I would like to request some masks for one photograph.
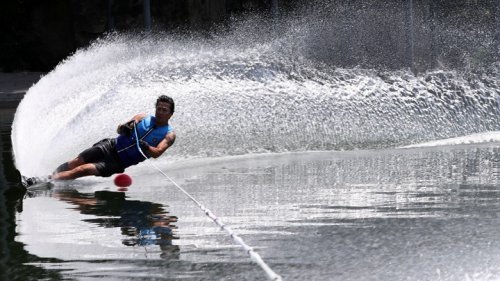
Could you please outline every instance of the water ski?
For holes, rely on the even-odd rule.
[[[52,186],[52,182],[47,178],[33,177],[28,177],[22,176],[21,179],[21,183],[25,188],[30,189],[44,188],[48,188]]]

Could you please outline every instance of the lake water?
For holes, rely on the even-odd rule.
[[[286,280],[496,280],[500,278],[500,239],[500,162],[498,142],[476,145],[458,145],[421,148],[365,150],[338,152],[275,153],[195,160],[160,165],[175,181],[208,207],[255,249],[271,267]],[[263,271],[192,203],[162,176],[151,170],[144,163],[130,171],[135,183],[125,192],[118,192],[110,179],[85,179],[63,184],[57,183],[50,189],[32,190],[24,195],[10,195],[2,201],[2,272],[6,280],[103,280],[266,280]],[[4,175],[1,184],[13,187],[12,163],[8,138],[13,111],[4,111],[1,118]]]

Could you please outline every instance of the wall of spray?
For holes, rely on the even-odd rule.
[[[495,63],[479,73],[450,70],[436,70],[415,75],[407,70],[389,70],[381,68],[333,67],[320,58],[327,53],[326,36],[319,28],[323,18],[317,17],[306,22],[294,19],[278,33],[274,27],[263,28],[261,17],[237,22],[227,32],[202,38],[167,34],[112,35],[97,41],[90,47],[79,51],[62,63],[30,89],[16,112],[12,136],[16,165],[23,174],[36,175],[50,173],[52,169],[102,138],[113,136],[117,125],[139,112],[151,112],[156,96],[169,93],[177,101],[178,109],[172,121],[180,138],[164,160],[290,151],[370,149],[388,148],[500,129],[498,67]]]

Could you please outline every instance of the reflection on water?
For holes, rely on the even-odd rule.
[[[43,263],[55,263],[60,262],[56,259],[39,257],[25,250],[24,244],[15,240],[17,234],[16,227],[16,213],[22,211],[24,191],[19,186],[19,181],[12,159],[10,139],[11,125],[14,109],[0,109],[0,280],[62,280],[59,268],[49,271],[29,263],[35,261]]]
[[[174,177],[186,180],[184,185],[205,201],[214,202],[218,207],[231,215],[238,214],[246,217],[252,214],[259,219],[265,219],[274,226],[289,227],[291,223],[295,225],[355,223],[359,225],[366,224],[370,218],[444,218],[472,216],[480,203],[497,205],[500,201],[500,148],[493,146],[472,146],[437,148],[347,152],[324,152],[262,157],[236,162],[222,162],[195,169],[180,170]]]
[[[254,246],[270,266],[287,280],[484,280],[500,278],[500,241],[496,238],[500,229],[500,197],[499,148],[494,144],[484,145],[368,151],[302,153],[263,155],[196,162],[169,170],[170,175],[196,198],[205,204],[243,237],[248,244]],[[17,239],[23,242],[27,251],[42,257],[57,258],[65,262],[49,262],[37,264],[47,269],[66,269],[65,276],[88,278],[99,276],[114,279],[145,279],[149,277],[196,280],[255,280],[264,276],[233,243],[181,194],[168,185],[160,175],[146,172],[137,166],[133,187],[126,194],[106,190],[106,184],[81,182],[74,188],[57,184],[52,189],[36,191],[34,196],[26,199],[25,210],[19,217]],[[172,217],[165,210],[166,202],[179,218]]]
[[[287,279],[300,280],[497,280],[500,276],[500,242],[497,238],[500,228],[500,161],[498,143],[481,146],[470,146],[399,150],[309,153],[267,157],[262,156],[239,162],[224,162],[195,170],[180,171],[176,178],[188,178],[185,187],[198,192],[204,202],[212,202],[229,222],[249,237],[249,243],[265,247],[264,258],[285,263],[274,268]],[[190,227],[182,226],[183,235]],[[177,212],[182,218],[184,212]]]
[[[83,193],[73,189],[53,189],[49,184],[48,189],[28,190],[28,196],[32,198],[39,196],[50,196],[59,200],[70,203],[72,205],[71,209],[78,211],[83,215],[92,215],[81,220],[90,223],[106,228],[120,228],[123,237],[122,244],[128,246],[149,246],[158,245],[161,250],[160,258],[178,258],[178,254],[179,250],[178,246],[172,245],[172,239],[179,239],[174,234],[175,226],[171,224],[177,221],[176,216],[170,216],[161,204],[151,202],[127,199],[125,193],[109,191],[105,190],[92,193]]]
[[[363,224],[367,221],[357,219],[378,218],[444,217],[467,216],[473,215],[466,208],[471,200],[475,203],[482,201],[497,204],[500,199],[500,188],[498,184],[500,180],[500,160],[498,147],[465,147],[453,148],[417,150],[363,152],[356,156],[343,159],[334,158],[321,161],[314,161],[282,166],[280,173],[302,175],[294,179],[295,190],[308,190],[299,196],[308,198],[307,203],[294,204],[300,211],[302,219],[306,216],[311,219],[320,220],[324,223],[337,223],[336,219],[344,220],[353,220]]]

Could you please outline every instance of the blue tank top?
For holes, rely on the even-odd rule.
[[[156,117],[149,115],[136,124],[138,138],[147,142],[151,146],[156,147],[165,137],[170,132],[174,129],[169,125],[157,127],[155,125]],[[132,132],[131,136],[119,135],[116,139],[116,150],[121,161],[125,168],[136,164],[145,160],[145,159],[138,149],[134,132]],[[148,158],[149,158],[149,154],[145,153]]]

